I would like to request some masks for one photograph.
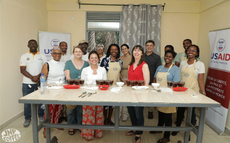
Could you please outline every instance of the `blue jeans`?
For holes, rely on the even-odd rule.
[[[25,96],[33,92],[38,89],[37,84],[24,84],[23,82],[22,87],[23,96]],[[31,104],[24,104],[24,112],[25,120],[31,120]],[[44,112],[44,110],[40,108],[42,104],[39,104],[38,107],[38,116],[43,118]]]
[[[133,126],[144,126],[144,117],[143,113],[144,107],[126,107],[128,108],[128,112],[130,116],[131,122]],[[137,136],[138,135],[140,135],[144,132],[142,131],[136,131]]]
[[[68,107],[66,111],[67,115],[67,124],[82,124],[82,111],[83,109],[81,105],[77,105],[73,110],[69,110]]]

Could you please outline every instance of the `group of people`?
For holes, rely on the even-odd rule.
[[[104,55],[104,44],[98,44],[95,50],[88,53],[87,51],[88,43],[84,40],[80,41],[78,46],[74,47],[72,56],[67,54],[67,43],[63,41],[56,47],[52,49],[52,59],[47,62],[46,57],[37,51],[38,45],[36,40],[31,40],[28,42],[29,52],[21,56],[20,63],[20,69],[23,76],[23,83],[22,87],[23,95],[24,96],[36,90],[40,75],[42,72],[47,79],[47,84],[53,84],[61,80],[77,79],[90,80],[94,82],[97,80],[114,80],[114,84],[118,81],[123,81],[125,84],[127,80],[143,80],[145,85],[148,85],[152,83],[158,83],[162,86],[167,86],[167,81],[176,82],[182,81],[185,82],[185,86],[190,88],[205,95],[204,82],[204,78],[205,68],[199,57],[200,51],[198,45],[193,45],[190,39],[183,40],[184,52],[178,54],[174,51],[174,47],[170,45],[165,46],[165,52],[162,58],[153,52],[156,43],[152,40],[146,41],[145,48],[139,45],[134,46],[130,54],[129,47],[127,44],[123,44],[120,48],[117,44],[111,44]],[[113,106],[76,105],[67,106],[66,112],[67,116],[67,124],[107,125],[114,125],[111,119],[113,111]],[[158,113],[158,126],[172,126],[172,113],[177,113],[176,126],[180,126],[184,117],[185,107],[180,107],[157,107]],[[144,114],[143,116],[144,107],[132,107],[120,106],[120,116],[124,122],[129,116],[133,126],[144,126]],[[62,112],[65,112],[63,106],[65,105],[55,105],[49,105],[50,121],[52,123],[58,123]],[[95,137],[99,138],[103,136],[103,130],[85,129],[80,129],[81,136],[87,140],[91,140]],[[24,104],[24,114],[25,118],[24,127],[30,126],[31,114],[30,104]],[[133,130],[126,133],[126,136],[135,135],[134,143],[140,143],[142,131],[137,131]],[[158,143],[165,143],[170,141],[170,131],[165,131],[163,138],[158,140]],[[38,109],[39,122],[43,122],[44,110],[40,108],[39,104]],[[192,114],[192,124],[196,126],[196,111],[194,107]],[[148,118],[153,119],[153,107],[148,107]],[[75,129],[69,129],[68,134],[73,136],[75,133]],[[162,133],[161,131],[150,131],[151,134]],[[173,130],[172,135],[176,136],[178,132],[174,131]],[[123,52],[123,56],[119,55]],[[44,130],[44,138],[45,136],[45,128]]]

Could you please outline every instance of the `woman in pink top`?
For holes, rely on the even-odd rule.
[[[150,75],[148,65],[143,61],[145,61],[144,57],[144,50],[142,46],[138,45],[137,45],[133,47],[132,52],[132,59],[129,65],[131,65],[127,68],[129,68],[128,73],[128,80],[144,80],[144,84],[147,85],[148,85],[150,79]],[[128,107],[128,111],[130,116],[131,122],[133,126],[144,126],[144,120],[143,111],[144,107]],[[143,132],[144,131],[137,131],[133,130],[126,133],[127,136],[134,135],[135,135],[135,139],[134,143],[140,143],[140,137]]]

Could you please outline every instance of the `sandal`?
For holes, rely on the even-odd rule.
[[[74,135],[75,134],[75,130],[73,128],[73,131],[70,131],[69,129],[68,134],[70,135]]]
[[[127,136],[136,135],[136,131],[135,133],[133,130],[130,131],[125,134]]]
[[[136,136],[135,135],[135,139],[134,143],[140,143],[140,141],[141,137],[139,136],[140,137]]]
[[[161,139],[160,139],[156,142],[159,143],[166,143],[170,141],[169,139],[163,138]]]

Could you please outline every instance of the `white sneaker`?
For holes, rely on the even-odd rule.
[[[123,115],[122,117],[122,121],[125,121],[123,122],[127,121],[128,117]]]

